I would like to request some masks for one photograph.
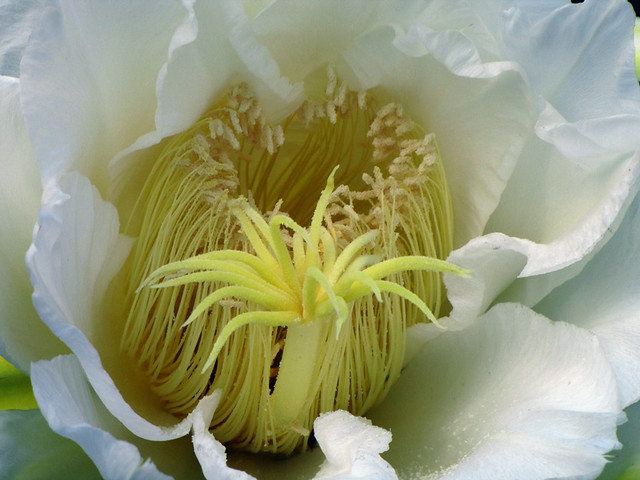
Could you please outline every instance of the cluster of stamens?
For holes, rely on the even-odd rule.
[[[278,127],[267,124],[256,100],[245,85],[234,88],[225,104],[216,107],[192,128],[168,141],[138,200],[138,217],[144,219],[137,232],[138,242],[128,264],[130,313],[122,337],[122,350],[135,359],[170,412],[186,415],[203,395],[217,388],[224,392],[210,427],[218,439],[238,449],[284,453],[307,447],[314,418],[324,411],[344,409],[360,415],[382,399],[402,368],[406,327],[418,321],[436,321],[444,294],[439,273],[463,274],[462,270],[442,260],[449,253],[451,238],[451,206],[433,135],[416,135],[417,129],[396,103],[377,108],[365,94],[351,92],[330,69],[323,101],[308,101]]]

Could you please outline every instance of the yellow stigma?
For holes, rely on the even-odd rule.
[[[122,337],[122,350],[136,361],[169,411],[185,416],[205,394],[220,388],[224,394],[210,425],[215,437],[229,446],[255,452],[287,453],[307,448],[314,419],[321,413],[342,408],[361,415],[382,399],[398,376],[403,362],[406,328],[419,321],[435,322],[444,297],[439,271],[462,275],[462,269],[443,261],[451,247],[452,223],[449,193],[433,135],[419,135],[417,126],[393,103],[378,107],[366,94],[349,91],[329,69],[327,85],[320,100],[309,100],[279,127],[266,124],[257,101],[245,85],[239,86],[189,130],[168,140],[141,193],[127,232],[139,238],[126,268],[129,314]]]

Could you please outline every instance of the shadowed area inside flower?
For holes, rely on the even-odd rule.
[[[466,275],[464,270],[443,260],[451,250],[452,222],[448,189],[433,135],[423,135],[394,102],[378,107],[374,99],[347,89],[329,68],[325,91],[309,91],[309,100],[279,126],[267,125],[258,103],[246,85],[240,85],[189,130],[168,140],[137,202],[131,223],[139,222],[138,241],[126,267],[129,313],[120,348],[142,369],[169,412],[185,416],[205,394],[220,388],[224,394],[210,425],[215,437],[232,448],[288,454],[309,447],[314,419],[324,412],[344,409],[359,416],[382,400],[398,377],[403,363],[407,327],[424,320],[436,324],[445,296],[440,273]]]

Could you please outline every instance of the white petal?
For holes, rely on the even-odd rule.
[[[123,316],[119,314],[120,300],[116,292],[105,302],[105,294],[113,277],[119,270],[129,251],[132,242],[118,233],[119,225],[117,213],[112,205],[102,200],[97,191],[86,178],[75,172],[48,184],[43,195],[43,204],[34,235],[34,242],[27,253],[27,263],[34,288],[34,304],[43,321],[71,350],[78,358],[92,386],[109,411],[138,436],[152,440],[168,440],[186,435],[191,429],[192,419],[188,417],[180,421],[163,411],[156,399],[147,389],[143,378],[139,376],[118,350],[120,327]]]
[[[71,478],[79,480],[97,480],[101,478],[95,466],[88,457],[77,444],[60,436],[52,431],[39,410],[7,410],[0,413],[0,478],[9,479],[19,478],[25,480],[34,480],[48,478]]]
[[[31,234],[37,217],[42,188],[32,149],[28,140],[20,107],[20,85],[18,79],[0,76],[0,167],[2,172],[0,178],[0,243],[2,247],[0,251],[0,355],[11,359],[16,366],[28,373],[31,361],[50,357],[65,351],[64,346],[57,340],[40,320],[32,304],[31,298],[32,288],[24,262],[24,256],[29,246]],[[32,338],[39,338],[33,343]]]
[[[168,0],[88,2],[77,3],[72,0],[59,0],[44,7],[42,19],[32,34],[21,65],[21,78],[23,82],[23,101],[25,116],[43,177],[46,181],[58,171],[78,170],[87,175],[101,188],[105,187],[107,162],[118,152],[130,144],[139,136],[154,129],[154,115],[156,106],[155,85],[160,69],[167,59],[167,51],[171,37],[186,13],[179,3]]]
[[[5,0],[0,6],[0,75],[19,77],[20,66],[20,62],[31,32],[34,21],[39,17],[41,4],[40,0]]]
[[[607,156],[613,152],[633,150],[639,146],[635,135],[640,128],[640,117],[637,112],[627,114],[616,112],[609,116],[602,118],[580,120],[574,123],[568,122],[549,102],[545,102],[535,127],[537,135],[543,140],[553,145],[563,155],[569,160],[585,169],[597,168],[600,162],[593,162],[595,156]],[[604,137],[603,132],[609,134]]]
[[[455,329],[466,326],[485,311],[488,306],[495,302],[516,302],[532,307],[555,288],[577,275],[606,243],[620,223],[640,184],[634,180],[638,174],[635,170],[640,154],[628,160],[618,168],[625,180],[613,187],[608,199],[596,208],[574,228],[550,243],[536,243],[527,239],[510,237],[497,232],[473,239],[465,246],[451,253],[448,260],[469,269],[472,275],[468,278],[445,275],[444,279],[448,289],[448,297],[453,307],[447,326]],[[518,211],[527,208],[533,199],[525,202],[517,198],[512,198],[510,215],[514,218],[534,219]],[[578,191],[588,194],[599,189],[597,176],[593,176],[589,189],[581,186],[571,190],[576,198]],[[565,201],[556,202],[555,207],[572,205],[565,189],[559,187],[548,192],[549,198],[565,191]],[[616,170],[610,172],[616,178]]]
[[[265,47],[259,44],[250,30],[248,20],[240,0],[201,2],[182,0],[188,13],[176,31],[170,43],[168,63],[163,67],[158,77],[158,107],[155,117],[155,129],[138,138],[135,143],[118,153],[109,166],[109,172],[114,181],[111,192],[121,213],[131,208],[127,202],[135,201],[136,195],[155,159],[152,153],[143,150],[158,143],[163,138],[188,128],[207,110],[211,108],[231,87],[241,82],[247,82],[255,91],[267,118],[276,120],[289,113],[302,102],[302,85],[291,86],[288,81],[280,76],[279,68]]]
[[[596,256],[591,260],[580,274],[555,290],[539,304],[534,309],[553,319],[567,321],[588,329],[597,336],[615,372],[619,387],[622,406],[626,406],[640,399],[640,328],[640,243],[640,197],[637,197],[614,236]]]
[[[527,259],[519,240],[499,234],[490,234],[473,240],[463,247],[452,252],[447,260],[469,270],[469,277],[462,277],[450,275],[444,275],[444,281],[447,288],[447,296],[453,308],[450,317],[443,322],[448,329],[457,330],[466,327],[472,323],[489,308],[499,294],[519,275],[526,263]]]
[[[367,31],[386,25],[401,25],[404,29],[414,24],[422,24],[436,31],[464,31],[482,52],[482,57],[497,58],[499,48],[493,34],[489,31],[468,2],[455,0],[438,0],[427,2],[420,0],[398,1],[380,0],[361,0],[346,2],[339,0],[308,0],[303,3],[295,0],[276,0],[267,5],[258,5],[254,2],[245,2],[255,18],[252,23],[252,28],[259,40],[267,46],[278,63],[284,75],[293,80],[301,81],[310,73],[324,65],[337,63],[341,56],[358,37]],[[296,37],[295,43],[289,40]],[[492,8],[497,14],[498,8]],[[483,12],[486,8],[478,9]]]
[[[113,206],[102,200],[96,188],[84,177],[75,172],[48,183],[43,194],[41,211],[33,235],[33,243],[27,255],[27,262],[35,289],[34,302],[39,310],[49,308],[57,310],[56,314],[70,320],[78,327],[86,331],[97,328],[93,316],[95,306],[104,295],[109,281],[122,265],[131,245],[131,240],[118,234],[119,226],[118,215]]]
[[[220,398],[221,392],[218,390],[206,398],[206,407],[202,409],[197,409],[193,414],[193,434],[192,439],[195,453],[201,466],[206,479],[211,480],[242,480],[255,479],[251,475],[228,467],[225,448],[219,441],[217,441],[209,431],[209,425],[211,424],[212,416]]]
[[[380,28],[359,37],[343,55],[353,74],[343,73],[349,78],[355,77],[357,88],[376,88],[385,95],[380,101],[392,101],[402,104],[410,117],[427,131],[435,133],[451,191],[456,222],[454,245],[460,246],[481,233],[497,204],[515,165],[533,121],[533,109],[529,99],[527,85],[513,63],[483,63],[472,42],[460,32],[436,32],[422,25],[414,25],[405,32],[398,29]]]
[[[300,2],[280,0],[259,12],[252,25],[259,39],[267,45],[286,75],[298,81],[325,64],[334,64],[339,75],[355,89],[375,89],[374,94],[380,102],[393,101],[402,104],[411,117],[427,131],[436,133],[452,193],[456,221],[455,244],[459,246],[480,233],[497,203],[528,132],[532,129],[533,119],[527,85],[513,63],[483,62],[482,57],[493,58],[497,49],[489,33],[472,9],[460,2],[329,2]],[[477,50],[471,39],[478,40],[483,50]],[[460,31],[469,30],[469,37]]]
[[[534,92],[544,96],[539,103],[540,114],[535,129],[538,136],[530,139],[507,186],[501,201],[487,226],[487,231],[496,231],[546,244],[532,249],[523,276],[545,273],[576,261],[588,253],[602,240],[615,217],[621,214],[636,190],[635,182],[640,174],[638,149],[640,145],[640,94],[634,72],[633,13],[627,2],[615,0],[577,4],[546,2],[535,6],[530,2],[514,1],[504,15],[504,42],[507,56],[520,63],[526,71]],[[562,28],[561,25],[579,25],[581,28]]]
[[[604,454],[617,446],[615,431],[619,411],[615,381],[610,367],[594,336],[581,329],[566,323],[554,323],[524,307],[512,303],[497,306],[466,330],[443,334],[427,344],[423,350],[407,367],[382,404],[367,414],[375,424],[391,430],[394,438],[386,458],[402,478],[424,477],[454,479],[541,479],[569,476],[590,475],[592,479],[605,463]]]
[[[301,101],[302,85],[292,87],[286,79],[280,77],[279,68],[265,47],[259,44],[250,31],[249,22],[241,2],[237,0],[226,2],[189,2],[185,0],[185,5],[189,10],[189,17],[172,39],[169,62],[159,79],[159,106],[156,121],[159,134],[165,136],[183,130],[193,123],[225,93],[239,79],[250,84],[258,96],[266,114],[272,117],[286,113]]]
[[[367,419],[354,416],[344,411],[339,411],[321,415],[314,424],[314,434],[320,447],[288,458],[284,461],[280,458],[262,455],[256,455],[239,452],[228,452],[229,465],[250,473],[260,480],[277,480],[286,479],[297,480],[322,479],[341,480],[370,479],[387,480],[397,478],[393,469],[379,454],[387,450],[391,439],[391,433],[372,425]],[[213,444],[210,448],[214,451],[219,448]]]
[[[374,15],[380,7],[380,1],[357,0],[350,2],[343,2],[338,0],[326,1],[311,0],[303,3],[289,0],[274,1],[252,21],[252,29],[263,44],[267,46],[285,75],[293,81],[303,81],[309,73],[328,64],[335,64],[340,55],[358,35],[375,24]]]
[[[370,421],[360,417],[356,417],[345,411],[341,410],[320,415],[314,422],[314,433],[320,447],[327,458],[314,480],[353,480],[357,479],[378,480],[397,480],[397,476],[392,468],[379,454],[388,450],[391,439],[391,433],[383,429],[372,425]]]
[[[574,146],[582,149],[591,144],[591,156],[610,151],[623,151],[638,147],[637,131],[640,127],[640,93],[635,75],[633,33],[635,18],[632,7],[628,2],[619,0],[604,0],[576,5],[547,2],[533,6],[531,2],[518,0],[510,3],[504,14],[502,38],[507,56],[522,65],[526,71],[534,93],[542,95],[565,120],[564,124],[549,126],[538,133],[556,145],[560,151],[569,156],[576,151]],[[566,28],[569,24],[580,28]]]
[[[93,461],[103,478],[117,480],[130,479],[168,480],[172,478],[159,472],[153,462],[143,459],[135,446],[125,441],[119,440],[105,429],[104,410],[95,398],[78,362],[73,355],[55,357],[52,361],[41,361],[33,364],[31,373],[35,396],[43,414],[52,429],[59,434],[76,442]]]
[[[528,144],[505,190],[500,203],[487,226],[487,231],[499,231],[514,237],[529,239],[529,246],[525,244],[529,261],[521,276],[539,275],[565,267],[583,258],[604,238],[617,216],[623,213],[638,188],[636,181],[640,175],[640,153],[631,153],[600,158],[599,167],[586,170],[565,158],[552,146],[534,138]]]

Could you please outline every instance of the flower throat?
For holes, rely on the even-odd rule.
[[[141,219],[136,244],[126,267],[129,312],[120,348],[139,365],[169,412],[186,416],[203,396],[219,388],[223,394],[209,426],[216,438],[232,448],[288,454],[308,447],[314,419],[322,412],[344,409],[360,416],[381,400],[398,377],[403,363],[406,328],[417,322],[436,321],[445,294],[439,272],[462,273],[460,269],[443,261],[451,249],[452,219],[448,188],[433,135],[423,135],[396,103],[379,106],[368,94],[349,91],[329,69],[326,88],[317,99],[309,99],[280,125],[268,125],[254,96],[247,86],[241,83],[188,130],[167,140],[137,201],[134,217]]]

